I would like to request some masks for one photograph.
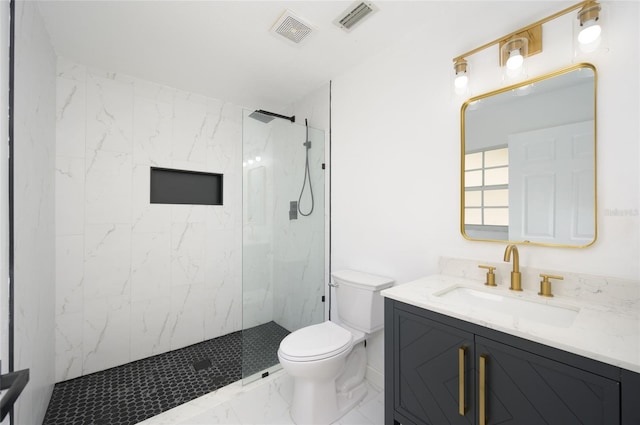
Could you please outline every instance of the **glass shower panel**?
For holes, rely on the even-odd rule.
[[[325,139],[323,130],[308,128],[302,125],[276,118],[267,123],[251,118],[251,111],[244,110],[243,121],[243,287],[242,374],[245,383],[280,368],[277,353],[280,341],[293,330],[324,321],[324,305],[322,300],[326,280],[324,251],[325,235],[325,212],[324,185]],[[304,144],[308,139],[311,143],[308,148]]]

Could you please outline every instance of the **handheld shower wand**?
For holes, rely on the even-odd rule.
[[[305,119],[306,133],[305,141],[303,144],[306,150],[305,173],[303,183],[298,202],[298,210],[299,214],[303,216],[307,216],[311,215],[314,209],[314,198],[311,180],[309,165],[309,151],[311,148],[311,142],[309,139],[309,132],[308,121],[309,120]],[[306,185],[308,179],[309,183],[309,189],[311,197],[311,206],[310,210],[306,213],[303,212],[301,208],[301,201]]]

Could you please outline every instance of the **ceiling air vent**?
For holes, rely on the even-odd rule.
[[[337,25],[348,32],[350,31],[367,17],[378,10],[376,6],[369,2],[365,2],[357,1],[339,17],[333,22]]]
[[[313,27],[302,19],[293,14],[290,10],[285,10],[285,11],[275,24],[272,26],[271,31],[274,35],[278,35],[283,37],[291,43],[298,45],[305,41],[312,32],[313,31]]]

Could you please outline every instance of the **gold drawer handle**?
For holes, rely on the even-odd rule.
[[[486,354],[482,354],[479,359],[480,364],[479,377],[479,425],[486,425],[487,421],[486,412],[486,364],[488,357]]]
[[[459,349],[459,414],[464,417],[466,413],[465,392],[465,367],[466,347],[462,346]]]

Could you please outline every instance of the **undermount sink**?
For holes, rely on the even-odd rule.
[[[557,327],[570,327],[579,312],[579,308],[574,306],[559,304],[550,304],[527,299],[515,296],[510,296],[494,293],[489,290],[482,290],[461,286],[453,286],[433,294],[446,303],[492,314],[505,315],[524,320]]]

